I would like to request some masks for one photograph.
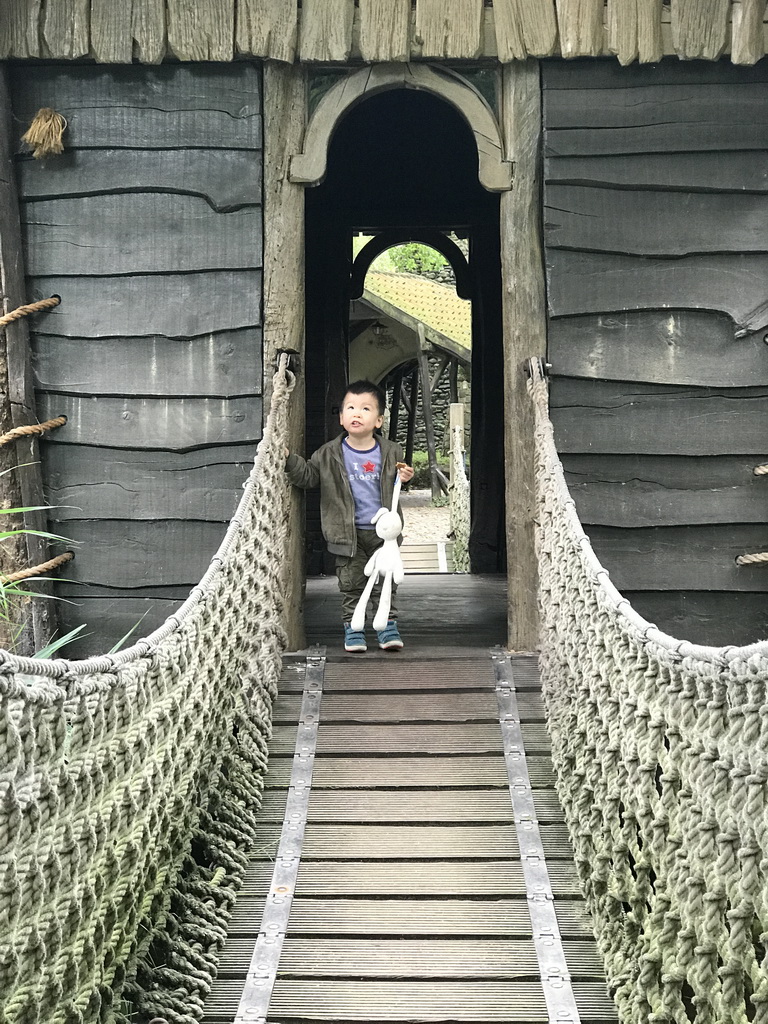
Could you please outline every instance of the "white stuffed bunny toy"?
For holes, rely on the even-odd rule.
[[[389,617],[392,593],[392,585],[401,583],[404,577],[404,569],[397,540],[402,531],[402,522],[397,509],[401,486],[399,474],[393,490],[392,509],[380,508],[371,520],[375,525],[376,534],[383,539],[383,544],[372,554],[365,567],[364,572],[368,579],[351,620],[351,629],[358,631],[364,629],[366,608],[374,587],[379,577],[383,577],[382,589],[377,612],[373,620],[374,630],[381,631],[386,627]]]

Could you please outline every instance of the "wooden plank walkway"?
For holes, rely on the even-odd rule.
[[[488,648],[421,649],[348,656],[331,650],[326,661],[307,820],[287,930],[267,1014],[236,1015],[271,886],[291,774],[306,668],[302,658],[293,654],[286,661],[274,718],[274,731],[261,826],[248,874],[233,914],[218,976],[206,1004],[206,1024],[265,1019],[271,1024],[448,1022],[541,1024],[550,1020],[603,1024],[617,1020],[579,889],[556,796],[535,661],[530,657],[511,657],[531,782],[564,953],[579,1016],[547,1016],[502,743],[493,664]]]

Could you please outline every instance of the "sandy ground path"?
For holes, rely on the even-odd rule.
[[[404,492],[401,499],[405,522],[403,534],[403,544],[437,543],[448,540],[448,533],[450,529],[450,511],[448,507],[432,507],[430,491],[425,489]]]

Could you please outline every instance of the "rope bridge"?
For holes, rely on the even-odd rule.
[[[274,382],[272,404],[262,440],[241,501],[217,554],[183,606],[150,636],[123,652],[77,662],[24,659],[0,651],[0,746],[0,1023],[15,1024],[163,1019],[170,1024],[199,1020],[252,841],[266,763],[271,711],[284,647],[283,596],[288,488],[283,470],[288,398],[294,383],[283,355]]]
[[[624,1023],[727,1024],[768,1021],[768,809],[768,642],[741,648],[710,648],[672,639],[644,620],[610,583],[581,526],[556,451],[548,411],[547,388],[538,363],[531,362],[529,388],[535,405],[542,674],[560,797],[569,825],[576,863],[592,914],[611,989]]]

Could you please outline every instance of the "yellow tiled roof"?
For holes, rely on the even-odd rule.
[[[468,349],[471,349],[471,302],[458,297],[453,287],[414,274],[368,271],[365,282],[366,289]]]

